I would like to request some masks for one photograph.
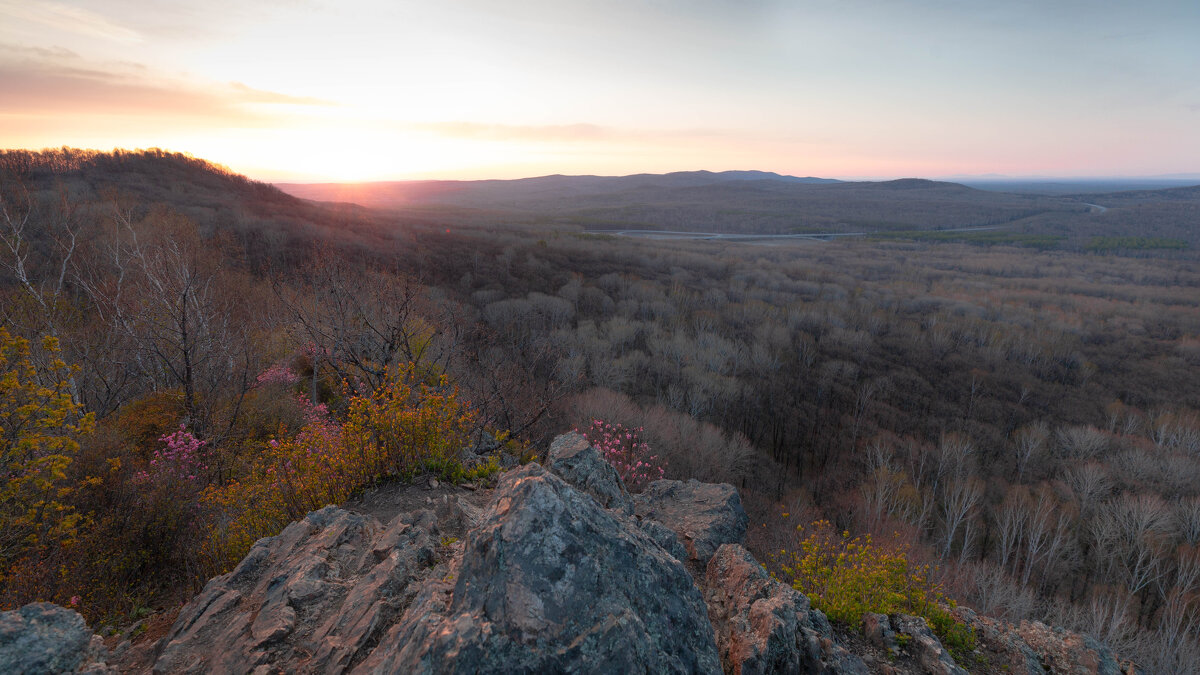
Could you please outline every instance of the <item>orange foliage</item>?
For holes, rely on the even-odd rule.
[[[257,538],[278,532],[283,525],[321,507],[346,501],[353,493],[385,477],[409,476],[428,464],[450,461],[466,443],[474,414],[443,377],[434,387],[418,383],[411,364],[389,373],[383,385],[371,393],[349,395],[345,422],[337,422],[323,406],[307,406],[305,424],[296,436],[268,441],[244,472],[228,484],[207,488],[200,502],[214,513],[207,554],[214,571],[224,570],[241,558]]]
[[[153,392],[123,407],[118,414],[114,426],[140,450],[139,454],[144,460],[159,444],[158,439],[176,429],[185,412],[182,392],[177,389],[159,392]]]

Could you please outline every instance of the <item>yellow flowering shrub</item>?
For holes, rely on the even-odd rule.
[[[967,628],[956,622],[945,608],[948,603],[939,586],[932,581],[930,567],[915,564],[909,559],[908,550],[883,547],[873,543],[870,535],[850,536],[848,531],[836,532],[827,521],[818,521],[810,525],[797,528],[801,535],[798,546],[792,550],[781,550],[775,560],[780,575],[795,589],[807,595],[814,606],[833,620],[852,626],[859,626],[864,613],[896,614],[901,613],[923,617],[945,645],[958,658],[974,649],[975,637]]]
[[[443,377],[433,387],[418,381],[411,365],[393,371],[375,391],[348,396],[345,419],[340,421],[322,405],[314,406],[303,401],[305,422],[298,434],[266,442],[256,457],[228,483],[208,487],[200,502],[212,512],[214,522],[206,553],[214,572],[226,570],[244,555],[258,538],[274,534],[289,522],[325,505],[343,503],[355,492],[385,477],[409,477],[426,466],[441,469],[456,462],[456,454],[465,444],[474,418],[470,409]]]
[[[46,362],[39,367],[34,361],[29,341],[12,335],[0,326],[0,487],[0,583],[4,582],[15,561],[52,543],[70,543],[75,536],[79,517],[66,501],[72,490],[66,479],[66,472],[79,448],[78,438],[91,430],[94,423],[93,415],[85,414],[71,396],[69,382],[74,371],[60,357],[57,338],[45,337],[40,348]]]
[[[409,364],[390,374],[385,383],[367,396],[355,396],[350,399],[343,431],[345,442],[360,461],[369,478],[410,475],[429,462],[441,462],[455,457],[460,449],[467,444],[467,435],[473,420],[473,413],[458,397],[456,390],[449,387],[445,376],[440,376],[435,387],[419,382],[413,365]]]

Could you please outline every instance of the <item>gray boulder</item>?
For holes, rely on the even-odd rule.
[[[907,648],[925,672],[931,675],[967,675],[967,671],[956,664],[953,658],[928,626],[924,618],[901,614],[893,617],[892,624],[897,632],[911,637]]]
[[[722,544],[742,543],[746,533],[748,519],[736,489],[727,484],[709,484],[691,480],[684,482],[672,480],[653,481],[646,491],[632,496],[634,511],[639,518],[654,520],[673,530],[687,551],[689,560],[698,564],[701,572]]]
[[[771,673],[849,673],[865,675],[868,671],[862,660],[834,642],[831,626],[822,613],[811,608],[807,597],[770,577],[748,551],[736,544],[724,544],[710,559],[705,576],[706,600],[725,672],[752,675]]]
[[[679,561],[688,561],[688,552],[679,541],[676,532],[656,521],[646,519],[639,522],[640,526],[645,533],[661,547]]]
[[[604,508],[616,509],[625,513],[633,513],[629,494],[615,468],[580,434],[572,432],[558,436],[552,443],[547,455],[546,467],[574,487],[589,494]]]
[[[110,671],[104,663],[107,653],[99,636],[93,635],[82,616],[72,610],[49,603],[31,603],[16,610],[0,612],[0,673],[19,675],[36,675],[54,673],[105,673]]]
[[[496,490],[496,498],[479,527],[469,534],[461,560],[449,579],[429,584],[400,621],[380,642],[394,648],[376,650],[355,672],[468,673],[617,672],[626,673],[720,673],[720,663],[703,599],[681,562],[668,554],[627,517],[598,507],[596,501],[535,464],[505,474]]]
[[[898,655],[900,651],[896,632],[892,630],[888,615],[876,613],[865,613],[863,617],[863,632],[868,641],[880,648],[885,650],[893,657]]]

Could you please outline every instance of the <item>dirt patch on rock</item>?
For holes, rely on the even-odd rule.
[[[369,488],[346,502],[342,507],[347,510],[372,516],[386,524],[400,514],[426,509],[437,512],[442,507],[462,500],[479,510],[484,508],[491,502],[493,489],[471,483],[456,485],[442,482],[431,476],[423,476],[412,482],[391,481]],[[462,532],[446,531],[448,523],[440,522],[439,527],[447,536],[461,536]]]

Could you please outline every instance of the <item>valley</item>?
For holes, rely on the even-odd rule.
[[[253,542],[326,503],[344,503],[376,481],[433,475],[450,482],[486,483],[501,465],[459,461],[458,450],[493,434],[505,463],[537,459],[556,435],[602,420],[636,432],[669,477],[735,485],[751,518],[745,545],[776,574],[784,574],[774,552],[797,549],[820,520],[933,566],[939,588],[963,604],[1008,622],[1037,619],[1091,634],[1118,653],[1167,672],[1195,657],[1200,525],[1200,292],[1195,189],[1088,195],[1088,203],[985,193],[925,181],[889,184],[785,183],[765,188],[726,184],[669,207],[624,194],[616,213],[673,213],[653,229],[577,221],[577,203],[600,199],[559,179],[560,201],[540,193],[536,209],[491,184],[485,200],[389,207],[301,199],[199,160],[169,153],[17,152],[3,154],[7,249],[2,282],[6,357],[58,388],[54,414],[74,425],[28,457],[6,444],[11,458],[60,457],[58,509],[37,522],[10,508],[7,530],[41,534],[5,549],[5,603],[46,597],[79,607],[92,621],[116,621],[142,607],[170,607],[239,560]],[[763,191],[802,205],[725,228],[677,228],[730,194],[758,210]],[[405,439],[401,455],[375,456],[365,440],[373,430]],[[812,232],[780,233],[784,216],[812,223]],[[15,507],[35,485],[20,483],[5,503]]]

